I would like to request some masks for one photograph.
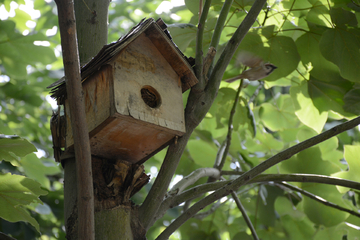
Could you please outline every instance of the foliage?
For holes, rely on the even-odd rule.
[[[269,0],[254,25],[244,38],[227,68],[223,80],[240,74],[241,68],[237,55],[242,50],[248,50],[279,67],[264,80],[264,88],[257,80],[241,90],[240,100],[236,105],[233,121],[228,123],[239,83],[222,82],[217,97],[203,120],[192,134],[176,171],[177,179],[187,175],[200,168],[212,168],[228,135],[228,125],[232,124],[231,143],[222,170],[243,172],[251,169],[275,154],[360,114],[359,88],[360,37],[359,22],[360,2],[347,0],[333,0],[281,1]],[[46,87],[63,75],[59,50],[60,39],[57,27],[55,2],[36,0],[32,2],[40,17],[33,19],[27,12],[15,7],[25,1],[0,0],[1,7],[15,14],[0,22],[0,134],[24,136],[28,141],[19,138],[0,138],[0,157],[5,160],[0,163],[0,188],[1,199],[11,196],[3,192],[10,187],[17,190],[14,194],[19,202],[11,201],[8,208],[2,208],[0,230],[20,239],[38,238],[64,238],[62,206],[63,198],[60,167],[53,162],[49,123],[52,110],[47,100],[48,93]],[[348,213],[326,206],[280,184],[280,180],[248,184],[238,189],[237,194],[257,232],[260,239],[353,239],[360,234],[356,227],[360,225],[360,219]],[[173,40],[186,55],[195,57],[199,5],[199,1],[186,0],[185,5],[175,7],[166,12],[157,14],[156,9],[164,1],[135,0],[130,2],[118,0],[110,2],[109,29],[109,41],[116,40],[144,17],[162,18],[168,24]],[[310,148],[267,170],[266,174],[285,174],[298,173],[331,176],[360,182],[358,174],[359,132],[357,128],[345,132],[322,143]],[[170,239],[252,239],[249,228],[230,194],[204,209],[200,214],[186,222],[172,235]],[[292,183],[300,188],[338,205],[354,211],[359,211],[359,191],[334,185],[309,182]],[[215,61],[219,61],[221,52],[255,1],[235,0],[231,4],[220,39]],[[224,0],[212,0],[203,37],[203,53],[207,53]],[[185,207],[199,201],[202,196],[183,205],[172,208],[148,230],[148,238],[153,239],[181,214]],[[155,177],[165,155],[163,151],[146,162],[145,169]],[[153,181],[133,197],[134,202],[141,204],[152,185]],[[36,227],[39,222],[41,235],[30,226],[21,222],[13,224],[6,221],[27,221]],[[29,153],[36,151],[27,141],[34,144],[37,149],[44,153],[41,158]],[[195,185],[206,183],[207,179],[201,178]],[[236,177],[230,175],[222,175],[230,181]],[[34,204],[39,202],[38,195],[45,205]],[[188,93],[183,96],[186,105]],[[9,213],[17,218],[7,217]]]

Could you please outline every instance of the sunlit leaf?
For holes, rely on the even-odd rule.
[[[355,146],[345,145],[344,148],[344,157],[348,165],[349,170],[332,174],[332,176],[345,179],[351,180],[353,181],[360,182],[360,175],[358,174],[360,170],[360,166],[358,160],[358,154],[360,150],[360,146]],[[340,187],[338,187],[339,190],[344,193],[348,190],[348,188]]]
[[[268,103],[262,104],[260,110],[259,114],[265,126],[269,128],[272,131],[285,130],[283,129],[295,127],[299,123],[294,113],[294,107],[291,100],[289,95],[282,95],[277,101],[275,105]]]
[[[295,106],[295,113],[298,117],[302,123],[313,129],[318,133],[320,133],[324,126],[326,122],[328,115],[325,111],[320,113],[318,109],[314,105],[308,93],[308,89],[307,82],[303,80],[301,86],[292,86],[290,90],[292,100]]]
[[[34,218],[32,218],[27,210],[23,207],[32,203],[42,203],[39,199],[39,195],[45,195],[47,192],[40,189],[40,184],[28,178],[22,176],[9,174],[0,174],[0,205],[2,206],[0,209],[0,217],[8,221],[13,222],[23,221],[28,222],[33,226],[39,231],[39,225]]]
[[[205,142],[197,140],[190,140],[187,146],[189,150],[191,156],[195,162],[203,167],[212,167],[214,161],[216,157],[217,152],[215,146],[213,146]]]
[[[9,160],[7,161],[13,160],[17,160],[16,157],[23,157],[30,153],[37,151],[37,149],[29,142],[25,139],[22,139],[18,137],[11,137],[7,138],[5,137],[1,137],[0,140],[0,159],[3,160]],[[0,136],[5,136],[1,134]]]
[[[24,169],[25,174],[29,177],[37,181],[44,187],[48,189],[50,189],[50,182],[47,176],[52,176],[50,175],[58,174],[61,172],[59,166],[56,166],[56,164],[53,160],[49,160],[52,162],[46,161],[42,161],[34,154],[30,154],[22,158],[20,162],[22,166]]]

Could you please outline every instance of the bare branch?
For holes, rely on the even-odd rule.
[[[251,231],[252,235],[255,240],[259,240],[258,236],[257,235],[256,231],[249,217],[246,212],[246,211],[237,195],[234,191],[231,191],[231,194],[237,206],[241,212],[244,219]]]
[[[226,138],[225,149],[220,163],[216,168],[220,170],[222,169],[225,163],[227,155],[229,151],[231,143],[231,139],[233,128],[233,118],[236,111],[236,108],[239,101],[240,95],[240,93],[243,87],[245,81],[241,80],[235,98],[232,108],[230,112],[228,127],[228,130]]]
[[[168,192],[168,196],[173,196],[177,194],[180,194],[184,189],[193,184],[201,178],[204,177],[212,177],[218,179],[220,176],[220,172],[218,169],[214,168],[199,168],[201,169],[197,169],[187,176],[183,178],[183,179],[173,186],[173,188]]]
[[[157,239],[166,239],[179,227],[185,222],[199,211],[210,204],[214,202],[222,197],[227,196],[232,190],[236,190],[241,186],[245,184],[255,177],[269,168],[283,161],[288,159],[294,155],[308,148],[318,144],[338,134],[353,128],[360,124],[360,117],[359,117],[352,120],[339,125],[328,130],[312,138],[308,139],[285,150],[279,153],[265,161],[261,163],[252,169],[248,171],[230,183],[218,190],[196,203],[181,215],[173,222],[159,235]]]
[[[342,186],[347,188],[360,190],[360,183],[353,181],[334,177],[312,174],[261,174],[251,180],[250,183],[261,182],[270,182],[268,181],[276,182],[280,182],[284,181],[289,182],[306,182],[321,183],[325,184]],[[221,175],[242,175],[246,172],[228,171],[221,171]]]
[[[85,112],[85,107],[82,92],[79,55],[78,51],[75,16],[74,11],[74,2],[71,0],[57,0],[56,3],[58,8],[59,24],[61,36],[61,42],[63,53],[63,59],[67,94],[70,105],[70,111],[71,125],[73,133],[76,162],[77,185],[78,193],[77,199],[78,215],[78,239],[95,240],[94,202],[93,183],[92,174],[90,144]]]
[[[263,87],[264,85],[264,81],[259,81],[259,85],[256,89],[252,96],[250,98],[248,102],[248,104],[249,104],[255,100],[260,91]]]

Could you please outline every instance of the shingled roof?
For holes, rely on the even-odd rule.
[[[123,36],[117,41],[104,46],[95,57],[91,59],[88,63],[81,67],[81,81],[83,82],[96,71],[100,69],[100,67],[111,62],[116,55],[139,36],[145,32],[147,36],[158,49],[163,56],[169,63],[176,73],[180,76],[182,84],[182,91],[185,91],[197,83],[197,79],[192,70],[193,61],[185,56],[178,48],[175,44],[166,28],[167,28],[166,24],[160,19],[155,22],[153,18],[144,19],[129,31],[126,35]],[[65,77],[63,77],[46,88],[51,88],[51,97],[60,100],[61,105],[66,98],[66,92]]]

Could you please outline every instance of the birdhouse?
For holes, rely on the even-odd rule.
[[[117,41],[103,47],[99,53],[89,62],[81,68],[81,73],[87,123],[89,134],[92,154],[100,157],[112,159],[119,159],[132,163],[141,163],[168,145],[174,137],[181,136],[185,133],[184,110],[182,98],[182,93],[198,82],[187,59],[172,41],[164,23],[160,19],[156,22],[152,19],[147,19],[138,24],[126,35]],[[48,87],[55,87],[52,91],[52,96],[64,104],[65,116],[65,149],[72,149],[74,143],[70,121],[69,101],[66,97],[66,91],[64,79]]]

